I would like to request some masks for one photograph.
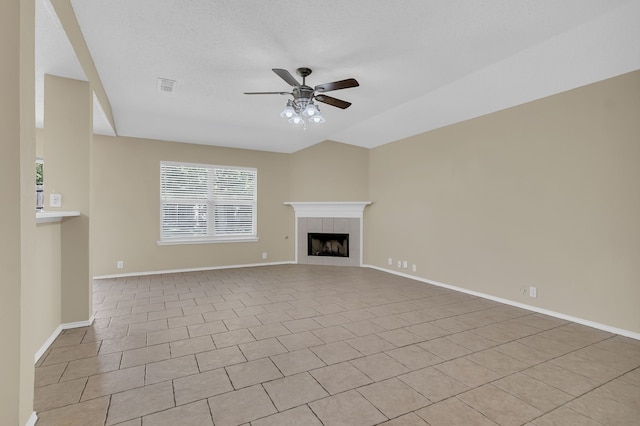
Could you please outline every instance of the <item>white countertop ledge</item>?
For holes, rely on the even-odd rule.
[[[36,223],[59,222],[66,217],[73,217],[80,216],[80,211],[42,211],[40,212],[36,212]]]

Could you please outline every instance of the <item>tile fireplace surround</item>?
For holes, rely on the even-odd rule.
[[[369,200],[359,202],[285,202],[295,209],[295,221],[296,263],[301,264],[343,266],[361,266],[362,262],[363,228],[363,212],[365,207],[371,203]],[[344,233],[349,234],[349,257],[308,256],[307,233]]]

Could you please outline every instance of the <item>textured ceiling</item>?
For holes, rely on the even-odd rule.
[[[70,0],[110,102],[118,135],[283,152],[292,152],[328,139],[365,147],[372,147],[634,70],[640,68],[639,0],[412,0],[397,1],[365,0],[307,2],[274,0]],[[293,70],[302,66],[313,68],[308,85],[355,77],[361,86],[327,94],[354,103],[346,111],[320,104],[326,123],[303,130],[278,117],[287,96],[243,96],[244,91],[289,91],[289,86],[271,71],[271,67]],[[170,96],[157,91],[157,78],[177,80],[176,92]],[[64,48],[64,39],[49,41],[48,53]],[[57,66],[57,75],[73,72]],[[46,58],[38,68],[47,72]]]

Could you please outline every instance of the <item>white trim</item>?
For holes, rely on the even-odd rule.
[[[373,265],[361,265],[364,267],[370,268],[422,282],[472,295],[520,308],[569,321],[634,339],[640,340],[640,333],[633,332],[629,330],[618,328],[588,320],[541,308],[506,299],[475,291],[439,282],[384,268]]]
[[[34,411],[29,418],[25,424],[25,426],[35,426],[37,422],[38,418],[36,412]]]
[[[63,330],[82,327],[90,326],[94,321],[95,315],[92,315],[90,319],[86,321],[82,321],[70,323],[63,323],[58,326],[35,354],[35,363],[37,363],[40,358],[47,350]]]
[[[298,244],[298,223],[299,221],[297,216],[295,216],[294,221],[295,225],[294,238],[294,256],[295,256],[294,260],[295,264],[299,264]]]
[[[300,217],[330,217],[353,218],[362,218],[364,208],[373,203],[370,201],[358,201],[354,202],[284,202],[284,204],[292,206],[295,211],[295,215],[296,219]]]
[[[255,242],[259,242],[260,238],[254,235],[246,236],[241,236],[237,236],[227,237],[216,237],[194,238],[174,238],[162,240],[157,241],[157,245],[170,245],[193,244],[225,243]]]
[[[226,269],[243,268],[249,267],[270,266],[290,264],[296,263],[292,261],[283,261],[281,262],[271,262],[247,264],[232,265],[208,267],[189,268],[168,270],[151,271],[135,272],[129,273],[94,276],[93,279],[105,279],[127,277],[141,276],[165,274],[175,273],[192,272]]]
[[[35,361],[33,362],[37,363],[41,356],[43,355],[53,342],[58,336],[62,330],[62,326],[60,325],[59,325],[41,347],[35,354]]]
[[[184,166],[198,168],[215,169],[213,168],[220,169],[243,170],[254,171],[257,173],[258,169],[254,167],[250,167],[236,166],[216,164],[196,163],[185,162],[173,161],[165,161],[161,160],[159,164],[166,164],[174,166]]]
[[[61,326],[63,330],[76,328],[91,326],[95,318],[95,315],[92,315],[89,320],[84,321],[80,321],[71,323],[67,323],[61,324]]]
[[[360,218],[359,222],[360,230],[360,254],[359,265],[363,265],[364,259],[364,222],[363,218]]]

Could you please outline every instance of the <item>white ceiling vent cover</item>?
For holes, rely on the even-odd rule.
[[[158,91],[161,93],[168,94],[172,94],[175,92],[176,84],[177,86],[177,81],[169,79],[163,78],[158,78]]]

